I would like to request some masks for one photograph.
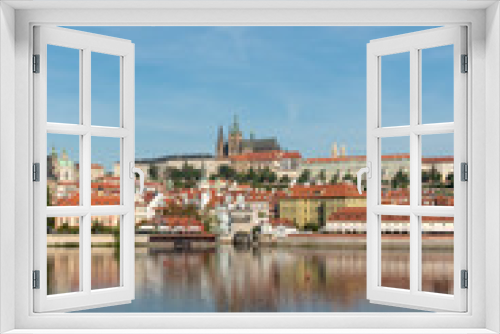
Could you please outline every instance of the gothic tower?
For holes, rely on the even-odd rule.
[[[222,158],[224,155],[224,142],[223,127],[221,126],[220,125],[219,129],[217,141],[216,146],[216,154],[217,158]]]
[[[233,124],[229,132],[228,139],[228,154],[229,156],[233,155],[237,155],[241,153],[242,132],[241,132],[239,128],[239,124],[237,115],[235,115]]]

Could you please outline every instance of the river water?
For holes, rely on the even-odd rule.
[[[366,251],[358,249],[316,249],[299,247],[275,248],[236,248],[232,246],[220,246],[215,249],[201,251],[179,252],[164,249],[136,248],[136,299],[129,304],[89,310],[93,312],[401,312],[412,310],[371,304],[366,298]],[[49,294],[78,290],[78,248],[48,248],[49,281],[48,286]],[[119,258],[116,248],[99,248],[92,252],[92,288],[112,287],[119,285]],[[408,281],[408,259],[405,252],[395,251],[384,260],[393,271],[391,275],[404,283]],[[441,251],[432,254],[432,265],[442,267],[442,263],[449,262],[450,253]],[[450,270],[447,277],[442,277],[437,286],[452,286]]]

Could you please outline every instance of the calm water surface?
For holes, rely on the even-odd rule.
[[[371,304],[366,298],[366,256],[365,250],[336,249],[282,248],[236,248],[232,246],[221,246],[216,249],[208,251],[177,252],[136,247],[136,299],[129,304],[90,310],[90,312],[399,312],[412,310]],[[49,291],[57,292],[62,289],[78,288],[78,272],[73,269],[78,268],[78,249],[55,248],[49,250]],[[114,248],[102,248],[92,254],[92,287],[118,286],[119,259]],[[407,281],[407,254],[396,251],[389,258],[394,277],[398,277],[403,282]],[[435,253],[432,261],[445,264],[451,254]],[[72,268],[73,275],[66,275]],[[444,283],[450,285],[451,280]]]

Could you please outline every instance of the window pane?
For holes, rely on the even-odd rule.
[[[439,134],[437,135],[425,135],[421,137],[422,149],[422,205],[435,206],[454,206],[454,157],[453,144],[454,134]]]
[[[92,205],[120,205],[120,151],[121,147],[120,138],[96,137],[91,138],[92,144],[92,165],[91,169],[92,189]]]
[[[80,217],[49,217],[47,220],[47,294],[50,295],[80,291],[79,272],[80,258],[79,243],[79,235]]]
[[[79,124],[80,120],[80,50],[57,46],[47,45],[47,122]]]
[[[91,62],[92,64],[92,86],[91,91],[92,97],[91,106],[92,110],[91,117],[91,125],[120,127],[120,57],[118,56],[104,54],[100,53],[92,52]]]
[[[80,205],[79,186],[79,153],[80,137],[75,135],[47,134],[47,206],[76,206]]]
[[[384,127],[410,125],[410,119],[410,56],[408,52],[398,54],[381,56],[381,91],[380,95],[381,101],[381,125]]]
[[[453,45],[439,47],[421,50],[421,80],[422,94],[421,98],[422,104],[422,123],[429,123],[454,122],[454,76],[453,69],[454,65],[453,52]]]
[[[422,291],[449,294],[453,294],[454,254],[454,217],[421,217],[422,243]]]
[[[112,215],[110,216],[92,216],[91,241],[91,270],[92,272],[91,289],[100,289],[120,286],[120,215]]]
[[[410,160],[409,151],[410,142],[409,137],[392,137],[390,138],[382,138],[381,141],[381,204],[392,205],[410,205],[409,191],[410,183]]]
[[[381,286],[404,289],[410,289],[410,240],[409,236],[410,230],[410,216],[395,216],[381,215]]]

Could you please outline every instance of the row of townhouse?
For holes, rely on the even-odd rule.
[[[318,178],[321,173],[324,173],[327,181],[331,180],[336,174],[341,181],[345,175],[354,176],[362,168],[366,167],[366,156],[361,155],[357,156],[343,156],[327,158],[315,158],[305,159],[300,165],[300,174],[305,170],[309,170],[313,179]],[[381,155],[381,174],[382,180],[391,180],[398,171],[402,171],[408,174],[410,167],[410,154],[391,154],[391,155]],[[434,169],[441,175],[441,180],[445,181],[447,176],[454,171],[454,161],[453,156],[441,156],[439,157],[423,157],[421,166],[422,170],[428,172]]]
[[[325,231],[343,234],[366,234],[367,215],[366,208],[358,207],[344,207],[333,213],[329,216],[327,223],[325,227]],[[432,217],[424,216],[420,218],[421,230],[423,234],[428,234],[437,233],[441,234],[446,233],[452,234],[454,230],[454,217]],[[410,230],[410,217],[401,215],[381,215],[380,220],[381,234],[409,234]]]

